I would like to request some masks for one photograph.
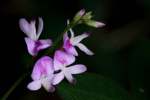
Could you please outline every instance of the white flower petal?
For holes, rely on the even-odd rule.
[[[41,81],[39,80],[35,80],[37,81],[32,81],[32,82],[28,84],[27,88],[32,91],[35,91],[41,88]]]
[[[39,18],[39,22],[37,32],[36,36],[37,34],[37,38],[38,40],[42,32],[43,28],[43,19],[41,18]]]
[[[38,52],[35,50],[36,43],[35,45],[36,41],[35,41],[30,38],[25,37],[25,40],[29,54],[33,56],[36,56]]]
[[[31,23],[28,23],[27,20],[26,20],[23,18],[22,17],[19,21],[19,25],[21,30],[30,38],[34,40],[36,40],[36,32],[35,25],[35,21],[31,21]]]
[[[64,78],[64,76],[63,72],[61,72],[59,73],[54,75],[53,83],[51,84],[55,85],[59,84]]]
[[[88,33],[84,33],[82,34],[70,39],[72,45],[76,45],[85,38],[86,38],[90,35]]]
[[[86,66],[81,64],[76,64],[78,65],[74,65],[67,68],[68,71],[72,74],[79,74],[85,72],[87,70]]]
[[[43,87],[47,90],[46,91],[50,92],[54,92],[55,90],[55,89],[52,84],[53,75],[51,76],[49,76],[42,79],[42,83]]]
[[[73,83],[72,84],[76,81],[75,80],[72,75],[67,69],[64,73],[66,78],[69,82],[69,83]]]
[[[84,52],[88,55],[93,55],[95,54],[84,45],[81,43],[79,43],[75,46],[79,47],[80,50]]]
[[[71,38],[75,37],[74,36],[74,31],[70,28],[69,30],[71,34]],[[68,21],[67,19],[67,25],[71,24],[70,23],[69,19]]]

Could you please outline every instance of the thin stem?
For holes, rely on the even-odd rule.
[[[77,26],[77,22],[75,23],[71,23],[67,25],[67,26],[57,39],[55,41],[55,43],[54,41],[52,48],[51,46],[49,50],[48,48],[48,50],[45,54],[47,55],[54,51],[56,47],[62,39],[63,35],[71,29],[69,28],[73,28],[76,24]]]
[[[4,95],[1,99],[2,100],[6,100],[8,97],[14,90],[22,81],[23,79],[24,81],[25,77],[29,74],[27,73],[26,73],[21,76],[19,78],[11,87]]]

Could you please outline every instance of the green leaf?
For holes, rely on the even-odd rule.
[[[91,74],[87,73],[86,74],[80,75],[76,77],[77,81],[76,85],[71,85],[65,82],[62,82],[58,87],[58,93],[63,99],[64,100],[129,100],[127,92],[116,83],[112,80],[106,78],[95,74]]]
[[[128,60],[128,73],[130,84],[130,93],[133,97],[133,99],[131,100],[147,100],[148,96],[149,98],[150,80],[149,78],[150,74],[150,66],[149,68],[150,64],[149,62],[150,60],[150,40],[145,38],[141,38],[141,40],[137,41],[134,46],[130,52]]]

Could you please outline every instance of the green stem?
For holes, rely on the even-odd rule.
[[[13,91],[22,81],[23,79],[24,81],[25,77],[29,74],[27,73],[24,74],[18,78],[18,79],[11,87],[4,95],[1,99],[2,100],[6,100],[8,97]]]
[[[68,25],[67,26],[57,39],[55,41],[53,44],[53,46],[49,48],[45,54],[48,55],[52,53],[55,49],[56,47],[62,39],[63,35],[67,32],[68,32],[70,28],[72,28],[77,25],[78,22],[74,23],[72,22]]]

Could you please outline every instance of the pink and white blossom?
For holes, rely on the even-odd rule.
[[[27,88],[32,91],[38,90],[39,89],[43,86],[48,92],[54,92],[55,90],[55,89],[52,84],[53,79],[54,75],[54,72],[53,61],[50,57],[46,56],[45,56],[41,58],[35,63],[31,76],[31,77],[33,81],[28,84]]]
[[[51,46],[52,44],[52,43],[51,39],[43,39],[39,40],[39,38],[42,32],[43,28],[43,22],[42,18],[39,18],[38,28],[36,30],[36,25],[34,24],[36,24],[35,20],[34,20],[29,23],[26,19],[22,18],[19,20],[19,25],[21,30],[28,36],[26,37],[25,38],[25,43],[26,41],[28,51],[30,55],[35,56],[37,55],[39,51],[47,48]]]
[[[86,66],[81,64],[73,65],[72,66],[71,64],[75,62],[75,58],[74,56],[63,51],[58,50],[55,52],[54,59],[54,67],[55,71],[60,71],[60,72],[55,74],[53,81],[53,85],[57,85],[58,84],[65,78],[71,83],[74,83],[75,81],[74,77],[71,75],[76,74],[80,74],[86,71],[87,70]],[[69,66],[70,64],[71,66]]]
[[[90,50],[83,44],[82,45],[81,41],[89,36],[89,34],[88,33],[84,33],[80,35],[76,36],[74,36],[74,33],[72,29],[70,29],[71,36],[69,39],[68,33],[65,33],[63,39],[64,37],[63,41],[64,40],[63,48],[64,48],[66,52],[75,56],[78,56],[78,54],[75,48],[76,47],[77,47],[82,51],[88,55],[94,55],[94,53]]]

